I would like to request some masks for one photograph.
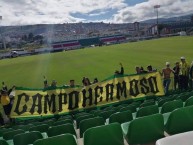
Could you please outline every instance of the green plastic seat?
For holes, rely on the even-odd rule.
[[[136,112],[136,106],[134,105],[129,105],[125,107],[124,107],[119,110],[121,112],[130,110],[132,113]]]
[[[80,122],[80,131],[79,129],[80,133],[80,137],[82,138],[83,137],[83,133],[88,129],[92,127],[100,126],[105,124],[105,122],[103,118],[101,117],[93,117],[95,118],[86,119]]]
[[[58,120],[58,121],[62,120],[66,120],[67,119],[73,120],[72,116],[70,115],[64,115],[66,116],[61,116]]]
[[[113,114],[109,117],[109,124],[112,123],[117,122],[121,124],[125,122],[129,122],[129,121],[133,120],[132,112],[129,110],[128,111],[120,112]]]
[[[100,112],[104,112],[100,110],[96,110],[94,113],[94,116],[97,117]]]
[[[18,125],[11,127],[14,129],[21,129],[25,131],[29,131],[29,128],[33,127],[35,125],[29,124],[27,125]]]
[[[115,112],[111,110],[109,111],[103,111],[98,114],[98,116],[103,117],[104,121],[105,120],[111,116],[111,115]]]
[[[32,131],[38,131],[42,133],[45,132],[47,132],[49,127],[47,124],[42,124],[40,125],[34,126],[29,129],[30,133]]]
[[[79,125],[81,121],[87,119],[95,117],[91,114],[90,114],[88,115],[81,116],[76,119],[76,125],[77,129],[79,129]]]
[[[61,125],[71,123],[69,124],[73,124],[73,121],[70,119],[66,119],[64,120],[60,120],[53,123],[53,126]]]
[[[63,135],[59,135],[57,136],[51,137],[44,139],[38,139],[40,140],[35,141],[33,145],[77,145],[77,144],[76,140],[72,134],[61,134]]]
[[[146,101],[140,105],[140,109],[142,107],[150,106],[151,105],[155,105],[155,101]]]
[[[60,135],[62,134],[69,133],[76,136],[76,133],[73,125],[71,124],[66,124],[62,125],[54,126],[48,129],[47,133],[48,137],[50,137]]]
[[[9,145],[6,141],[1,139],[0,141],[0,145]]]
[[[158,101],[158,107],[163,107],[161,106],[165,103],[173,100],[173,98],[165,98]]]
[[[14,145],[24,145],[33,144],[36,140],[44,138],[43,137],[41,133],[37,131],[32,131],[34,132],[23,133],[16,135],[15,135],[13,139]]]
[[[192,96],[185,101],[185,105],[183,106],[187,107],[185,106],[189,106],[193,105],[193,96]]]
[[[124,145],[123,135],[122,132],[121,127],[119,123],[112,123],[112,124],[100,126],[91,128],[87,130],[84,134],[83,141],[84,145]]]
[[[2,137],[4,133],[15,130],[11,128],[1,128],[0,131],[0,137]]]
[[[90,113],[85,112],[82,112],[75,114],[74,117],[75,120],[81,116],[90,115]]]
[[[53,120],[46,120],[41,123],[46,124],[49,126],[52,126],[55,121]]]
[[[175,134],[184,132],[191,131],[193,130],[193,106],[190,106],[186,107],[177,109],[172,112],[171,113],[168,118],[168,119],[165,125],[165,129],[168,134]]]
[[[154,115],[144,116],[146,117],[141,117],[131,121],[132,122],[122,124],[122,129],[125,137],[129,145],[130,144],[143,144],[150,143],[159,139],[163,137],[164,137],[164,120],[162,115],[160,114],[152,114]]]
[[[171,112],[176,109],[179,108],[183,107],[183,102],[180,100],[176,100],[167,102],[165,104],[164,103],[161,109],[161,113],[163,113],[161,114]]]
[[[189,94],[190,93],[184,93],[180,95],[177,99],[180,99],[184,102],[190,97]]]
[[[15,130],[3,133],[3,139],[8,140],[12,140],[15,135],[20,134],[26,132],[24,130],[18,129],[19,130]]]
[[[130,105],[133,105],[137,108],[139,108],[142,103],[139,101],[135,101],[137,102],[134,102]]]
[[[159,113],[159,109],[157,105],[153,105],[149,106],[143,107],[138,110],[136,114],[136,118],[150,115],[154,114]]]

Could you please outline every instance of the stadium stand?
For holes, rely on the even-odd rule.
[[[74,40],[70,41],[58,42],[53,43],[52,46],[54,51],[64,50],[68,50],[80,48],[81,46],[79,42],[80,41]]]
[[[70,145],[72,140],[72,145],[76,144],[77,145],[99,145],[108,144],[115,145],[120,144],[125,145],[149,143],[153,143],[154,145],[157,140],[157,145],[162,145],[160,141],[164,136],[163,132],[165,131],[169,137],[175,136],[173,135],[180,133],[187,133],[193,130],[192,121],[193,123],[193,113],[192,99],[193,91],[179,92],[171,92],[168,96],[157,97],[156,100],[144,100],[129,102],[120,102],[116,104],[112,104],[99,107],[95,110],[88,111],[84,110],[79,112],[48,118],[43,119],[43,118],[28,120],[14,123],[9,126],[1,127],[0,130],[1,139],[0,142],[4,145],[4,144],[15,145],[16,140],[15,137],[22,135],[26,139],[22,139],[24,143],[22,144],[28,144],[41,145],[45,143],[49,145],[49,143],[55,144],[55,145],[63,143],[63,140],[69,140],[67,139],[71,140],[68,145]],[[143,112],[141,117],[137,118],[135,116],[140,110],[144,110],[147,109],[144,116]],[[131,110],[124,111],[128,106],[135,108],[136,112],[131,113]],[[161,111],[165,106],[169,106],[168,111],[167,109],[162,112],[158,113],[158,105]],[[34,137],[28,133],[33,133],[34,131],[39,133],[37,133],[39,137]],[[63,122],[63,125],[52,126],[57,122]],[[179,99],[180,96],[188,96],[186,100]],[[155,108],[152,112],[157,113],[152,115],[150,107]],[[75,129],[77,125],[77,120],[79,120],[79,129]],[[64,120],[70,120],[71,123],[65,124]],[[123,136],[127,140],[128,144],[123,142]],[[104,112],[108,114],[101,117],[94,117],[99,116],[104,113]],[[21,138],[19,142],[17,145],[22,145]],[[66,135],[71,136],[71,137],[60,137]],[[19,134],[18,129],[23,133]],[[40,137],[40,141],[36,139]],[[104,122],[106,118],[108,121]],[[121,110],[123,107],[123,111],[119,111]],[[24,131],[20,130],[24,128]],[[27,136],[22,134],[28,134]],[[153,102],[154,105],[150,104]],[[84,143],[79,142],[80,140]],[[113,115],[108,116],[109,114]],[[30,140],[28,137],[30,136]],[[176,145],[178,144],[172,143]]]

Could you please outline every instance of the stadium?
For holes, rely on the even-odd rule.
[[[150,0],[123,1],[105,0],[97,2],[82,1],[72,5],[72,1],[57,1],[53,2],[40,0],[39,2],[25,1],[12,2],[4,1],[0,2],[0,80],[2,84],[0,92],[0,145],[108,145],[193,145],[193,57],[193,13],[191,0],[174,2],[170,0],[163,2],[157,2]],[[4,12],[5,8],[10,8],[9,14]],[[20,9],[14,11],[12,7]]]

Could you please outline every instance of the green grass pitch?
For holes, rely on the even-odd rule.
[[[62,86],[64,84],[68,84],[70,79],[75,79],[76,84],[82,85],[81,82],[83,76],[89,77],[92,81],[96,77],[101,81],[113,74],[115,70],[120,69],[119,63],[122,62],[125,69],[125,74],[131,74],[135,73],[135,65],[143,66],[146,70],[147,65],[151,64],[156,69],[160,70],[165,66],[165,62],[168,61],[171,63],[171,67],[173,67],[175,62],[180,60],[180,56],[185,56],[189,64],[193,59],[193,37],[188,37],[182,36],[183,37],[160,38],[162,39],[151,40],[129,43],[101,47],[91,48],[87,48],[78,50],[62,52],[58,53],[44,54],[33,56],[21,57],[17,58],[0,60],[0,81],[4,81],[9,86],[13,85],[32,88],[43,88],[43,76],[45,75],[50,83],[54,78],[58,82],[58,86]]]

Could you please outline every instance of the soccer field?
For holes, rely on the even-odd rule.
[[[180,56],[185,56],[189,64],[193,59],[193,37],[186,37],[175,37],[144,41],[114,45],[101,47],[80,49],[80,50],[69,51],[57,53],[45,54],[8,59],[0,60],[0,66],[1,70],[0,75],[0,81],[4,81],[9,86],[13,85],[25,87],[36,88],[43,88],[43,76],[45,75],[50,83],[54,78],[58,82],[58,86],[62,86],[64,84],[68,84],[70,79],[75,79],[76,84],[82,85],[81,82],[83,76],[89,77],[92,82],[95,77],[100,81],[112,75],[116,69],[120,69],[119,63],[122,62],[125,69],[125,74],[131,74],[135,73],[135,65],[143,66],[146,70],[146,67],[150,64],[156,69],[160,70],[165,66],[165,62],[168,61],[171,63],[171,67],[173,67],[175,62],[180,60]]]

